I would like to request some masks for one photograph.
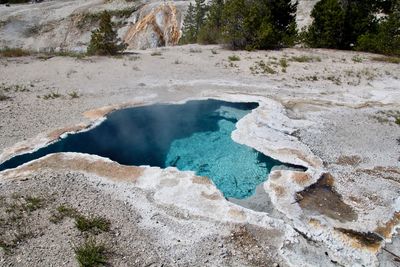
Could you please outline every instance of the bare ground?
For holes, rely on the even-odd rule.
[[[340,51],[288,49],[280,51],[238,52],[227,51],[213,46],[185,46],[158,50],[162,55],[152,56],[152,51],[138,51],[137,55],[127,55],[120,58],[91,58],[79,59],[60,57],[45,59],[30,57],[14,59],[0,58],[0,92],[12,98],[0,102],[0,149],[5,149],[17,143],[58,129],[89,122],[82,114],[91,109],[134,101],[138,103],[180,101],[190,98],[242,94],[264,96],[280,102],[286,109],[287,116],[294,121],[308,121],[308,126],[300,126],[294,135],[324,162],[324,171],[331,173],[335,180],[334,187],[343,202],[351,207],[362,221],[346,226],[369,232],[393,219],[395,210],[399,211],[400,175],[399,167],[400,145],[396,139],[400,137],[400,127],[394,123],[400,108],[400,68],[395,64],[384,63],[373,60],[377,55]],[[10,220],[6,204],[19,199],[24,203],[29,196],[39,197],[44,200],[43,206],[36,210],[23,213],[28,235],[9,253],[1,252],[0,262],[6,266],[21,266],[76,265],[73,248],[85,240],[85,235],[76,229],[73,219],[67,218],[55,225],[48,219],[60,204],[69,204],[84,215],[95,214],[111,220],[111,231],[96,236],[110,247],[109,262],[115,266],[185,266],[189,265],[232,266],[269,266],[274,263],[294,265],[293,259],[279,252],[282,245],[288,251],[295,251],[310,265],[334,265],[337,259],[323,242],[316,244],[299,234],[298,243],[284,243],[282,228],[270,229],[246,223],[228,222],[186,214],[176,205],[161,205],[153,199],[156,191],[130,187],[128,193],[134,201],[126,202],[116,194],[113,186],[79,172],[45,170],[23,175],[17,179],[0,181],[1,219]],[[272,205],[267,196],[256,202],[257,209],[266,211],[290,225],[292,221],[273,208],[263,208],[259,201]],[[378,256],[381,266],[396,266],[395,257],[380,249]],[[305,209],[303,216],[331,221],[327,213]],[[398,237],[391,245],[386,245],[389,251],[398,252]],[[229,61],[231,55],[239,55],[240,61]],[[15,231],[8,226],[0,229],[6,232]],[[77,92],[78,98],[70,97],[71,92]],[[46,97],[55,92],[58,97]]]

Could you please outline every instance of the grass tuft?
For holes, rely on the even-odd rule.
[[[320,57],[312,56],[303,55],[301,56],[295,56],[291,57],[291,59],[289,60],[296,62],[304,63],[315,62],[321,62],[321,58]]]
[[[278,72],[268,65],[270,63],[266,63],[262,60],[254,62],[256,63],[252,66],[250,68],[252,74],[260,74],[258,73],[267,74],[275,74]]]
[[[71,207],[64,205],[60,205],[57,209],[57,213],[53,213],[50,218],[49,220],[54,223],[58,223],[62,221],[65,217],[75,218],[79,214],[77,210]]]
[[[86,217],[82,215],[77,215],[75,218],[75,225],[80,231],[85,232],[99,233],[100,231],[107,232],[110,230],[110,222],[106,219],[102,217],[98,216],[94,217],[93,216],[89,217]]]
[[[199,48],[190,48],[189,51],[191,53],[202,53],[202,50]]]
[[[82,244],[74,249],[76,256],[77,261],[78,261],[80,266],[84,267],[88,267],[99,266],[107,264],[107,255],[106,257],[107,250],[104,244],[96,242],[94,239],[89,238]]]
[[[73,99],[79,98],[79,96],[77,92],[75,91],[72,92],[68,94],[71,98],[72,99]]]
[[[387,57],[381,56],[383,57],[373,57],[372,60],[374,61],[390,63],[395,64],[400,64],[400,57]]]
[[[22,57],[31,55],[31,52],[20,48],[10,48],[6,47],[6,48],[0,50],[0,56],[5,57]]]
[[[27,197],[26,200],[26,209],[30,211],[33,211],[41,208],[43,205],[44,200],[40,198],[36,197]]]
[[[352,57],[352,61],[356,63],[362,63],[363,59],[363,58],[358,55],[356,55]]]
[[[53,92],[48,94],[47,94],[43,96],[43,99],[47,100],[50,99],[55,99],[61,97],[61,94]]]
[[[289,65],[286,58],[281,58],[279,62],[280,66],[284,69],[286,69]]]
[[[241,60],[239,56],[235,55],[230,56],[228,57],[229,61],[240,61]]]
[[[0,93],[0,101],[5,101],[10,99],[12,98],[2,93]]]

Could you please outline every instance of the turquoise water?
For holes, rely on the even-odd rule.
[[[126,165],[143,165],[158,166],[164,168],[170,166],[176,167],[181,170],[192,170],[198,175],[209,177],[223,193],[225,197],[245,198],[253,194],[257,185],[265,181],[272,167],[283,163],[274,160],[251,148],[234,142],[231,138],[231,134],[235,127],[237,121],[257,107],[258,103],[233,103],[215,100],[188,101],[180,105],[155,105],[125,109],[113,112],[107,116],[106,120],[98,126],[88,131],[72,134],[32,153],[20,155],[0,164],[0,171],[18,166],[25,163],[52,153],[61,152],[78,152],[99,155]]]
[[[253,194],[257,185],[265,181],[270,169],[276,164],[281,164],[265,156],[251,148],[234,142],[231,137],[231,133],[236,129],[235,122],[245,115],[246,112],[230,108],[229,112],[218,110],[221,116],[218,122],[218,129],[214,131],[195,133],[189,137],[176,140],[172,143],[167,156],[165,165],[170,166],[175,166],[181,170],[195,170],[198,175],[210,177],[216,186],[223,192],[226,197],[243,198],[247,197]]]

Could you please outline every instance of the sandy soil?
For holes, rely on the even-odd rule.
[[[352,221],[337,220],[328,210],[280,201],[275,189],[290,180],[273,179],[255,199],[236,205],[221,198],[208,210],[195,206],[206,202],[189,195],[199,189],[190,186],[173,197],[167,196],[166,186],[149,185],[144,181],[132,184],[112,182],[86,172],[48,167],[14,173],[0,174],[0,195],[8,201],[12,200],[12,194],[44,196],[48,201],[44,207],[26,215],[41,219],[30,230],[35,234],[20,243],[13,254],[0,253],[0,261],[7,266],[63,264],[69,266],[75,264],[72,244],[81,242],[85,237],[75,229],[72,220],[64,220],[58,227],[47,221],[50,213],[63,203],[67,203],[86,214],[95,213],[111,219],[111,232],[99,236],[120,254],[110,256],[110,263],[116,266],[134,265],[139,266],[185,266],[189,265],[232,266],[271,266],[274,262],[281,265],[312,266],[345,265],[398,266],[394,256],[383,250],[384,242],[376,249],[371,245],[365,245],[363,237],[337,233],[338,228],[352,229],[360,233],[377,232],[382,235],[387,232],[377,230],[380,226],[391,232],[383,238],[390,243],[400,209],[400,145],[396,139],[400,137],[400,126],[394,122],[400,111],[400,68],[394,64],[376,62],[373,54],[319,50],[286,49],[279,51],[228,51],[215,46],[194,46],[187,46],[141,51],[118,58],[95,57],[80,59],[61,57],[42,59],[35,57],[0,59],[0,92],[12,98],[0,102],[0,149],[5,149],[1,159],[9,158],[10,153],[39,144],[56,130],[89,123],[99,112],[85,113],[91,117],[82,116],[86,111],[108,106],[105,112],[124,103],[128,105],[145,103],[182,101],[193,98],[229,96],[232,100],[237,96],[261,97],[273,100],[284,108],[284,114],[296,130],[288,134],[307,147],[324,164],[317,170],[330,173],[334,180],[334,189],[343,205],[349,206],[358,218]],[[238,210],[232,218],[225,217],[223,210],[211,211],[215,205]],[[387,244],[386,249],[397,254],[400,249],[398,239],[395,234],[393,244]],[[168,174],[163,173],[158,176],[147,174],[147,183],[152,183]],[[236,62],[228,59],[235,54],[241,59]],[[189,200],[184,207],[178,202],[183,199]],[[78,92],[79,98],[70,97],[71,92]],[[60,97],[47,97],[56,92]],[[194,175],[188,173],[182,181]],[[55,246],[50,246],[49,240],[54,240]],[[300,189],[310,185],[306,181]],[[166,173],[175,177],[182,175]],[[285,190],[292,192],[290,185]]]

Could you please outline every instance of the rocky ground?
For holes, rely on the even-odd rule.
[[[179,42],[184,15],[190,2],[186,0],[172,1],[147,0],[143,1],[139,0],[134,1],[130,0],[46,0],[39,3],[30,4],[0,5],[0,47],[18,47],[35,51],[85,51],[90,39],[90,34],[98,25],[100,15],[103,10],[109,11],[118,33],[118,37],[126,43],[132,49],[142,49],[173,45]],[[299,30],[310,24],[311,20],[310,14],[313,7],[319,0],[300,0],[296,16]]]
[[[119,57],[97,57],[83,58],[30,56],[19,58],[0,58],[0,95],[6,96],[0,103],[0,149],[4,150],[0,158],[4,160],[16,153],[34,148],[56,138],[66,131],[76,130],[96,121],[109,111],[126,106],[159,102],[178,102],[190,99],[211,97],[235,101],[260,101],[261,107],[240,122],[234,140],[251,146],[280,160],[308,167],[308,172],[276,171],[258,191],[257,196],[246,201],[226,200],[208,180],[171,169],[136,167],[129,169],[98,158],[74,154],[56,155],[19,168],[0,173],[0,201],[1,239],[0,263],[6,266],[76,266],[75,249],[89,237],[103,242],[107,248],[107,261],[114,266],[273,266],[327,266],[332,265],[399,266],[399,239],[394,230],[400,219],[400,126],[395,122],[400,115],[400,65],[380,61],[381,57],[371,54],[325,50],[286,49],[279,51],[230,51],[214,46],[193,45],[138,51]],[[52,219],[59,214],[60,206],[69,207],[82,216],[100,216],[110,222],[108,231],[81,231],[75,226],[76,216],[66,216],[57,222]]]

